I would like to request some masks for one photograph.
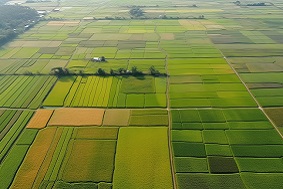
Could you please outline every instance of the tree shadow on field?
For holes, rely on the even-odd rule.
[[[135,76],[132,76],[138,79],[139,80],[145,80],[145,76],[143,75],[139,75]]]
[[[67,82],[74,81],[76,78],[76,76],[61,76],[57,78],[62,82]]]
[[[122,75],[122,78],[125,79],[132,77],[133,77],[139,80],[145,80],[145,75]]]

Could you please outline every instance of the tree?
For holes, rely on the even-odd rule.
[[[132,9],[131,8],[129,12],[131,16],[136,17],[140,17],[144,15],[144,14],[143,10],[139,7],[134,6]]]
[[[79,75],[84,75],[84,71],[83,70],[79,70]]]
[[[106,75],[106,73],[102,68],[98,68],[97,73],[97,74],[102,76]]]
[[[157,76],[161,74],[160,73],[158,70],[157,71],[153,65],[149,68],[149,70],[151,75]]]
[[[115,73],[113,69],[110,69],[110,75],[115,75]]]
[[[259,2],[257,3],[252,3],[246,5],[248,6],[265,6],[267,5],[263,2]]]
[[[122,68],[119,68],[118,70],[119,74],[125,74],[126,73],[126,69]]]
[[[106,60],[104,56],[101,56],[100,59],[101,62],[105,62]]]
[[[24,75],[32,75],[34,74],[30,71],[26,71],[25,70]]]
[[[133,66],[131,69],[132,76],[133,75],[141,75],[142,73],[140,70],[139,72],[136,66]]]
[[[62,76],[69,75],[70,73],[68,69],[66,68],[59,67],[55,67],[51,69],[51,73],[59,77]]]
[[[239,6],[241,5],[241,2],[237,0],[238,1],[236,1],[233,3]]]
[[[165,15],[161,15],[160,18],[162,19],[166,19],[169,18]]]

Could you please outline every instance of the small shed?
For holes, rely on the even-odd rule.
[[[105,62],[106,60],[104,56],[100,57],[93,57],[91,60],[94,62]]]
[[[101,62],[101,58],[99,57],[93,57],[92,60],[94,62]]]

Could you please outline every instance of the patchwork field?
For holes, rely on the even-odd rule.
[[[281,189],[283,185],[283,75],[283,26],[283,3],[279,0],[259,4],[256,0],[231,2],[222,0],[216,1],[159,1],[155,0],[135,1],[128,0],[48,1],[19,1],[20,5],[32,7],[43,14],[43,20],[0,48],[0,189],[77,188],[111,189],[143,188],[154,189],[197,189],[202,188],[217,189],[266,188]],[[92,61],[103,57],[105,61]]]
[[[233,188],[255,188],[260,187],[262,182],[258,181],[256,184],[252,182],[246,182],[248,172],[251,176],[255,173],[264,173],[267,177],[271,173],[282,173],[282,169],[283,163],[280,158],[282,154],[281,148],[283,147],[283,142],[281,137],[274,128],[265,116],[264,113],[257,109],[192,109],[190,110],[175,110],[171,111],[173,124],[171,130],[177,185],[181,188],[197,188],[203,185],[210,188],[220,188],[224,187]],[[276,187],[278,183],[274,182],[269,182],[270,186]]]
[[[47,128],[40,131],[32,147],[28,153],[12,185],[12,188],[24,187],[25,188],[51,187],[53,186],[58,188],[70,185],[77,182],[77,187],[84,187],[111,186],[112,174],[118,129],[112,128],[105,129],[101,128],[66,128],[62,127],[56,128]],[[36,155],[38,149],[42,148],[40,155]],[[96,183],[90,183],[90,181],[94,182]]]
[[[173,75],[170,78],[170,103],[172,108],[183,107],[255,107],[256,104],[239,79],[223,58],[195,58],[193,59],[179,59],[169,60],[169,73]]]
[[[108,107],[131,108],[156,107],[166,107],[166,97],[165,93],[166,89],[166,78],[140,77],[141,78],[133,77],[128,78],[118,77],[103,77],[93,76],[83,77],[79,76],[77,77],[66,77],[60,78],[49,95],[42,105],[46,107],[50,106],[53,107],[57,106],[78,107]]]

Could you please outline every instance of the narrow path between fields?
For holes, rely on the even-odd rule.
[[[169,96],[170,88],[170,78],[168,68],[168,55],[166,51],[162,48],[160,48],[160,44],[161,38],[159,34],[159,41],[158,48],[166,55],[165,60],[165,71],[167,75],[166,78],[166,108],[168,115],[168,146],[169,150],[170,164],[172,177],[173,189],[177,189],[177,184],[175,174],[174,160],[173,149],[171,141],[172,120],[172,119],[170,111],[170,94]],[[156,25],[155,27],[155,33],[156,31]]]
[[[173,184],[173,188],[176,189],[177,189],[176,179],[175,174],[174,162],[173,153],[173,149],[171,141],[171,135],[172,123],[172,119],[170,111],[170,99],[169,92],[170,82],[170,78],[168,70],[168,58],[166,54],[165,63],[165,69],[167,76],[166,94],[167,105],[166,103],[167,109],[166,107],[168,114],[168,143],[170,160],[171,168],[172,178]]]

